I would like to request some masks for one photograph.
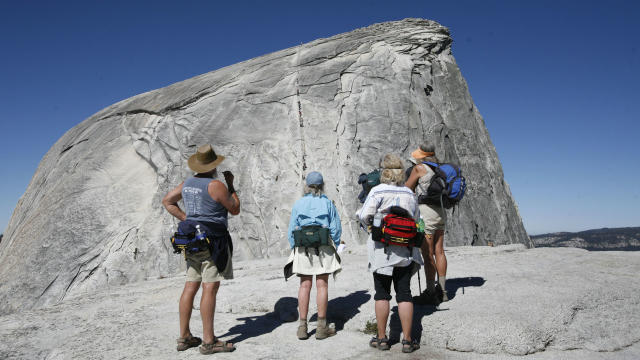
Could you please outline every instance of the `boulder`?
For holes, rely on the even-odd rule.
[[[163,195],[190,174],[185,161],[200,144],[211,143],[217,152],[228,157],[219,168],[233,171],[242,205],[241,214],[230,219],[230,231],[235,241],[235,259],[279,257],[288,251],[286,233],[291,206],[301,194],[305,173],[316,169],[324,174],[326,193],[335,203],[342,217],[344,239],[347,243],[364,241],[353,215],[359,206],[357,175],[373,170],[384,153],[397,153],[405,157],[425,139],[435,143],[438,155],[443,161],[459,163],[468,182],[467,194],[457,208],[448,212],[447,245],[530,243],[502,172],[501,165],[482,118],[472,100],[466,84],[451,53],[452,41],[448,29],[430,20],[408,19],[401,21],[378,24],[255,58],[121,101],[106,108],[69,130],[45,155],[27,189],[19,201],[0,244],[0,313],[55,303],[74,293],[174,274],[185,266],[181,257],[173,254],[168,239],[176,222],[160,205]]]

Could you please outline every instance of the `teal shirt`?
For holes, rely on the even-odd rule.
[[[290,221],[288,231],[288,238],[291,248],[294,248],[294,244],[293,231],[308,225],[318,225],[329,228],[331,237],[336,247],[340,244],[341,230],[341,224],[339,215],[335,206],[324,194],[320,196],[314,196],[310,194],[305,194],[302,198],[297,201],[292,208]]]

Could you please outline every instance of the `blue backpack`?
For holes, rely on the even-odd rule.
[[[426,194],[419,195],[418,202],[422,204],[440,206],[448,209],[454,206],[463,198],[466,188],[466,181],[462,174],[460,168],[456,165],[444,163],[445,164],[439,164],[431,162],[423,162],[435,172],[428,187]]]

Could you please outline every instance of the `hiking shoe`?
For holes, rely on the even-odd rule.
[[[321,340],[335,335],[337,333],[336,332],[335,328],[329,327],[326,322],[326,319],[318,319],[316,331],[315,335],[317,340]]]
[[[445,302],[449,300],[446,290],[442,288],[440,284],[436,284],[435,290],[436,296],[437,297],[439,302]]]
[[[308,332],[308,328],[307,323],[301,323],[298,328],[297,331],[297,335],[298,339],[303,340],[305,340],[309,338]]]
[[[202,343],[201,339],[197,337],[195,337],[190,334],[190,335],[184,338],[179,338],[176,340],[178,344],[177,347],[177,351],[184,351],[192,347],[196,347]]]
[[[448,295],[447,291],[443,289],[442,292],[442,302],[446,302],[449,301]]]

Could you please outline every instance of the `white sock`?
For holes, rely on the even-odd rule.
[[[439,276],[438,278],[438,282],[440,285],[443,291],[446,291],[446,276]]]

